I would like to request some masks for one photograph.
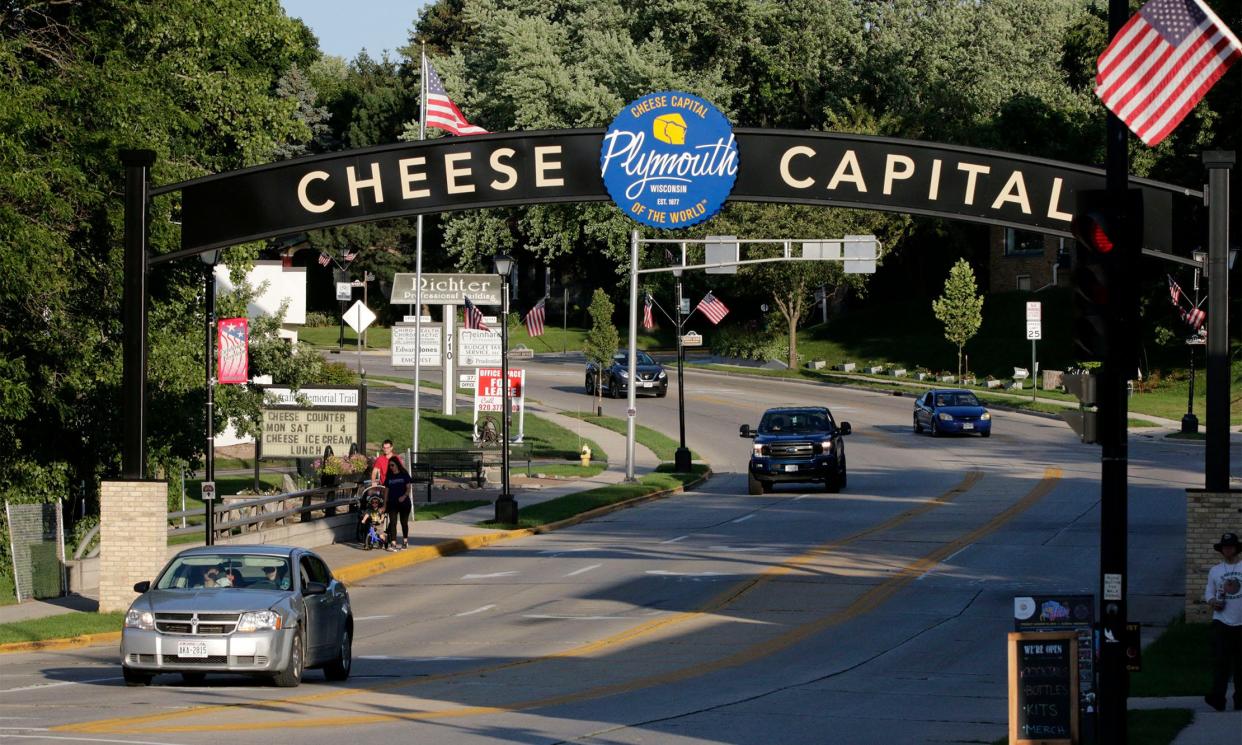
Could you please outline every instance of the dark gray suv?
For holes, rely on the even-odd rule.
[[[587,362],[584,387],[588,394],[594,394],[596,389],[596,381],[600,380],[602,393],[612,398],[619,398],[627,394],[629,383],[629,358],[626,350],[620,350],[614,354],[610,365],[601,372],[593,362]],[[637,358],[635,393],[666,397],[668,388],[668,377],[663,367],[644,351],[638,350]]]

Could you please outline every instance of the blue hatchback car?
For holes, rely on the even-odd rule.
[[[914,404],[913,421],[914,432],[920,433],[927,429],[933,437],[943,434],[976,433],[983,437],[989,437],[991,433],[991,416],[972,391],[961,389],[933,389],[918,398]]]

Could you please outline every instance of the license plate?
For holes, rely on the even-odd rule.
[[[642,382],[642,387],[649,388],[654,387],[654,382],[647,381],[643,381],[645,382]]]
[[[177,648],[177,656],[189,658],[206,658],[208,654],[207,642],[199,642],[179,641]]]
[[[785,465],[783,469],[787,472],[794,472],[798,471],[798,465]]]
[[[967,422],[962,424],[962,429],[965,430],[973,430],[974,428],[974,424],[972,423]]]

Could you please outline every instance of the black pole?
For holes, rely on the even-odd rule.
[[[1203,160],[1209,171],[1209,238],[1207,276],[1208,286],[1208,328],[1206,374],[1206,416],[1205,489],[1209,492],[1229,492],[1229,411],[1230,389],[1229,340],[1229,288],[1228,269],[1229,239],[1229,171],[1236,161],[1235,151],[1211,151],[1203,153]]]
[[[502,459],[502,490],[495,505],[495,521],[504,524],[517,524],[518,506],[510,490],[509,469],[509,417],[510,413],[508,375],[508,332],[509,292],[508,273],[503,276],[502,289],[503,293],[501,322],[502,348],[501,384],[502,388]]]
[[[1187,414],[1183,418],[1181,424],[1181,433],[1198,433],[1198,420],[1194,413],[1195,375],[1195,345],[1188,341],[1187,345],[1189,353],[1189,376]],[[1194,271],[1194,284],[1193,288],[1195,292],[1194,307],[1198,308],[1199,302],[1200,268],[1196,267]]]
[[[216,322],[215,313],[215,264],[216,252],[211,252],[212,263],[206,265],[205,284],[206,300],[205,355],[206,434],[205,457],[205,481],[214,482],[214,414],[215,362],[214,355]],[[205,524],[205,544],[209,546],[214,545],[214,500],[204,500]]]
[[[1128,677],[1125,650],[1127,613],[1128,449],[1126,379],[1134,371],[1128,368],[1134,361],[1129,344],[1124,342],[1126,330],[1114,324],[1109,333],[1108,353],[1101,368],[1099,385],[1098,427],[1102,453],[1101,476],[1101,536],[1100,540],[1101,636],[1099,687],[1099,742],[1103,745],[1125,745],[1128,739],[1127,724]],[[1106,125],[1106,184],[1112,203],[1121,206],[1123,224],[1131,218],[1128,199],[1128,130],[1121,120],[1109,110]],[[1116,36],[1129,17],[1128,0],[1109,0],[1109,40]],[[1128,261],[1137,262],[1139,245],[1124,247],[1131,251]],[[1120,311],[1128,322],[1134,321],[1127,309],[1113,308],[1114,314]]]
[[[684,404],[684,349],[682,339],[683,334],[681,309],[682,299],[682,286],[680,272],[678,272],[676,287],[676,305],[675,310],[677,341],[678,406],[680,441],[680,447],[675,451],[675,471],[682,473],[687,473],[691,471],[691,455],[689,450],[686,446]]]
[[[122,400],[123,423],[122,450],[122,475],[132,480],[146,477],[146,383],[147,363],[146,352],[147,312],[148,184],[149,170],[155,161],[156,153],[150,150],[123,150],[119,153],[125,172],[123,317],[124,326]]]

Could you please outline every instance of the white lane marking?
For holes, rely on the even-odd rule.
[[[65,681],[50,683],[45,683],[0,690],[0,694],[37,689],[41,689],[78,684],[85,684],[116,680],[121,680],[122,676],[112,676],[103,678],[89,679],[78,681]]]
[[[683,535],[672,539],[666,540],[661,542],[661,544],[670,544],[679,542],[689,537],[689,535]]]
[[[496,607],[494,604],[489,604],[470,611],[455,614],[455,617],[463,617],[487,611]]]
[[[708,571],[706,572],[679,572],[664,570],[647,570],[645,573],[649,575],[662,576],[687,576],[691,577],[698,576],[720,576],[721,573]]]
[[[393,617],[392,615],[377,615],[373,616],[356,617],[354,620],[357,621],[361,621],[378,620],[385,619]]]
[[[915,581],[920,581],[937,571],[941,567],[955,557],[966,550],[971,547],[972,544],[968,544],[957,551],[941,560],[941,561],[918,577],[917,577]]]
[[[462,577],[463,580],[474,579],[483,579],[510,576],[517,574],[517,571],[504,571],[506,572],[501,572],[482,574],[467,574]]]
[[[577,547],[579,548],[557,549],[551,549],[538,552],[542,555],[556,556],[561,554],[579,552],[596,550],[596,547]]]
[[[111,739],[97,738],[88,738],[77,736],[57,736],[46,734],[0,734],[0,739],[8,738],[13,739],[27,739],[56,740],[76,742],[119,743],[125,743],[129,745],[178,745],[170,742],[144,741]],[[30,728],[34,731],[45,732],[48,730]]]
[[[740,552],[759,551],[764,550],[763,547],[741,547],[722,545],[716,545],[714,546],[708,546],[709,550],[712,550],[726,552]]]
[[[756,515],[750,514],[741,517],[732,521],[734,523],[739,523],[744,522],[751,519]]]
[[[602,564],[594,564],[579,569],[571,572],[563,576],[570,577],[585,573],[594,569],[598,568],[602,566]]]
[[[798,501],[809,497],[813,495],[809,494],[803,494],[796,497],[795,497],[794,501]]]
[[[634,620],[630,616],[574,616],[566,615],[524,614],[523,617],[535,619],[554,620],[583,620],[587,621],[598,620]]]

